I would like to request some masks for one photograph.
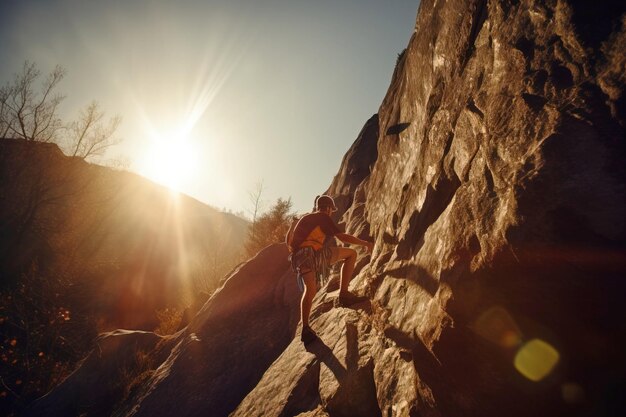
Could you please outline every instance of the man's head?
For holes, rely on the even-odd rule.
[[[316,198],[315,203],[315,207],[317,211],[328,211],[332,212],[337,211],[337,207],[335,205],[333,198],[327,195],[321,195]]]

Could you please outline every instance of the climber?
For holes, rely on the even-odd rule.
[[[343,265],[341,269],[340,286],[338,299],[339,304],[346,307],[365,300],[365,297],[359,297],[349,292],[348,288],[354,269],[357,253],[354,249],[342,247],[331,247],[329,243],[333,241],[333,236],[345,243],[364,246],[370,254],[373,248],[373,243],[342,232],[330,217],[331,213],[337,210],[333,198],[327,195],[317,196],[315,203],[315,211],[300,218],[287,234],[286,241],[292,253],[291,257],[292,265],[303,282],[304,290],[301,301],[301,315],[302,327],[301,340],[306,344],[316,339],[316,335],[309,325],[309,318],[313,299],[321,282],[327,275],[332,264],[343,261]]]

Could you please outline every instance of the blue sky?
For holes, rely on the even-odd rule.
[[[414,28],[419,1],[301,1],[295,0],[239,1],[72,1],[68,0],[34,1],[0,0],[0,79],[4,84],[28,60],[35,62],[44,74],[60,63],[68,72],[58,89],[67,96],[60,110],[68,120],[76,117],[80,108],[96,99],[109,115],[119,114],[124,119],[117,133],[124,141],[109,151],[105,158],[126,157],[132,162],[130,169],[162,182],[174,179],[177,188],[201,201],[237,212],[250,209],[249,193],[260,180],[264,185],[263,200],[266,208],[278,197],[291,197],[296,211],[308,211],[315,196],[326,189],[363,124],[377,110],[388,87],[398,53],[406,47]]]

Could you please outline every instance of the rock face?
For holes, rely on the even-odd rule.
[[[340,365],[374,384],[376,405],[364,415],[477,415],[509,413],[549,415],[555,413],[606,414],[622,406],[611,394],[623,388],[623,317],[624,229],[624,32],[623,7],[607,5],[609,10],[586,16],[587,11],[578,2],[520,2],[422,2],[414,36],[399,63],[389,91],[379,111],[378,154],[370,176],[354,188],[354,203],[343,216],[349,233],[362,234],[367,229],[376,240],[375,252],[356,280],[355,287],[372,296],[371,312],[328,310],[314,325],[332,351],[321,356],[319,385],[309,388],[308,398],[331,415],[342,414],[331,407],[332,384],[321,375]],[[239,408],[248,413],[264,401],[263,391],[280,376],[301,372],[300,382],[309,380],[316,366],[289,367],[301,363],[298,354],[285,352]],[[357,359],[350,365],[337,332],[329,323],[337,323]],[[285,408],[302,394],[303,382],[285,388]],[[341,194],[347,179],[339,175],[329,192]],[[334,373],[344,389],[350,378]],[[269,412],[264,415],[288,415],[285,409]],[[344,160],[343,173],[350,161]]]
[[[625,368],[621,354],[624,311],[620,300],[625,286],[618,277],[624,273],[625,213],[623,69],[625,64],[623,11],[584,23],[579,2],[422,2],[414,34],[379,111],[380,123],[379,156],[368,180],[365,215],[377,244],[373,259],[359,278],[387,314],[385,326],[411,349],[418,380],[428,389],[418,389],[418,397],[434,399],[433,409],[446,415],[488,414],[515,408],[522,414],[552,414],[570,409],[592,413],[590,406],[611,403],[611,392],[619,386]],[[521,375],[531,373],[520,357],[532,339],[548,342],[559,359],[553,371],[533,383]],[[599,25],[620,28],[595,46],[579,28],[585,23]],[[537,367],[551,364],[547,354],[536,354]],[[387,134],[397,124],[406,128],[398,134]],[[565,392],[570,388],[578,393],[570,398]]]
[[[273,245],[264,250],[234,273],[217,294],[209,300],[179,338],[168,359],[163,363],[134,400],[123,406],[120,415],[159,416],[228,415],[256,384],[266,370],[291,341],[297,322],[293,313],[299,302],[295,278],[289,274],[288,253],[285,245]]]
[[[378,155],[377,150],[379,127],[379,121],[378,114],[374,114],[365,124],[354,143],[345,155],[342,161],[341,166],[330,187],[324,194],[332,195],[338,208],[337,215],[338,216],[344,213],[349,209],[353,210],[363,205],[363,189],[362,185],[364,181],[369,175],[372,167],[376,160]]]
[[[339,196],[346,232],[370,236],[377,243],[371,257],[359,259],[359,271],[350,288],[371,298],[349,310],[335,305],[336,276],[315,298],[311,325],[321,338],[306,349],[294,334],[298,317],[298,293],[284,259],[287,251],[280,245],[266,249],[231,276],[179,338],[175,349],[137,396],[117,412],[144,415],[322,416],[621,415],[623,411],[625,328],[624,278],[626,271],[625,110],[626,18],[620,1],[590,10],[582,1],[551,1],[423,0],[420,5],[415,32],[398,63],[387,95],[366,133],[377,122],[376,151],[367,145],[373,136],[363,133],[346,157],[328,192]]]

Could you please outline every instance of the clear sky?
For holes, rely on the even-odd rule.
[[[377,111],[388,87],[398,53],[407,46],[414,27],[419,0],[212,0],[198,1],[118,0],[98,1],[72,0],[0,0],[0,80],[3,84],[20,70],[25,60],[34,61],[44,74],[60,63],[68,72],[58,90],[68,95],[60,110],[66,119],[76,118],[78,110],[96,99],[108,115],[119,114],[124,119],[117,133],[124,141],[108,152],[106,158],[128,157],[131,170],[173,186],[198,199],[219,208],[243,211],[250,209],[249,193],[262,180],[265,209],[279,197],[291,197],[296,211],[310,210],[314,196],[327,189],[342,159],[367,119]]]

